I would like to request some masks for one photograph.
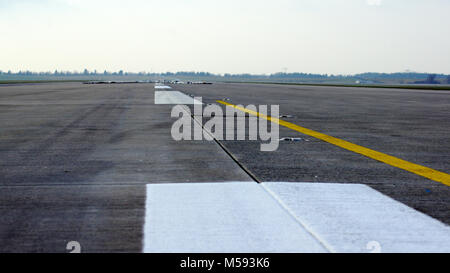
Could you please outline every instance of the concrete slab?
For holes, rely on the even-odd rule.
[[[388,197],[365,185],[351,184],[274,182],[261,184],[301,222],[321,238],[337,252],[368,252],[371,245],[378,245],[380,251],[388,253],[395,252],[450,252],[450,227],[432,218]]]
[[[155,85],[155,89],[172,89],[170,86],[164,85]]]
[[[0,105],[0,123],[2,130],[0,137],[0,185],[18,186],[24,185],[95,184],[140,184],[173,182],[251,180],[216,143],[208,141],[174,141],[171,136],[171,126],[176,119],[170,119],[171,107],[166,105],[155,105],[153,92],[143,92],[153,85],[139,84],[101,85],[86,85],[75,83],[26,86],[0,87],[0,101],[18,101],[17,105]],[[35,102],[39,104],[20,104],[20,102]]]
[[[155,104],[171,104],[176,105],[195,104],[201,104],[203,103],[179,91],[155,91]]]
[[[144,232],[144,252],[183,253],[189,252],[200,253],[235,253],[261,253],[268,252],[272,253],[297,252],[324,252],[328,251],[320,242],[304,229],[268,194],[256,183],[252,182],[246,183],[237,182],[233,183],[175,184],[147,184],[146,214]]]

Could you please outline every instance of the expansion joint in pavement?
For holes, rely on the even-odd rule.
[[[190,114],[191,118],[202,127],[202,130],[206,132],[219,146],[247,175],[255,182],[260,183],[262,183],[262,181],[258,179],[256,175],[254,174],[243,165],[231,152],[231,151],[226,148],[213,134],[206,129],[204,127],[202,123],[196,119],[195,114]]]

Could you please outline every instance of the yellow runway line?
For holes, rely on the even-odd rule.
[[[410,172],[441,183],[450,187],[450,175],[427,167],[403,160],[399,158],[386,154],[337,138],[306,128],[297,125],[280,119],[261,114],[258,112],[254,111],[238,106],[219,100],[217,102],[230,107],[231,107],[258,117],[275,123],[301,133],[321,140],[345,149],[365,156],[387,164]]]

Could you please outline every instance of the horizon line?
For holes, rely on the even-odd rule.
[[[141,72],[120,70],[114,71],[103,70],[102,72],[95,69],[93,70],[83,69],[82,71],[76,70],[60,70],[56,69],[52,71],[21,70],[11,71],[13,70],[7,70],[7,71],[0,69],[0,75],[38,75],[56,75],[60,74],[73,75],[121,75],[125,76],[126,74],[131,75],[156,75],[189,73],[190,74],[207,74],[207,75],[223,77],[230,76],[242,76],[240,75],[256,76],[289,75],[299,74],[308,75],[316,75],[332,77],[332,76],[347,77],[356,76],[364,74],[385,74],[389,75],[396,74],[422,74],[442,76],[446,76],[450,75],[445,73],[425,72],[408,71],[396,72],[362,72],[350,74],[317,73],[303,72],[285,72],[259,73],[251,73],[247,72],[243,73],[217,73],[205,71],[182,71],[182,70],[174,72],[171,71],[159,72],[139,71]]]

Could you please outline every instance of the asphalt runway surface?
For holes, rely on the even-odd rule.
[[[280,115],[291,115],[291,118],[280,118],[292,123],[412,162],[450,174],[450,92],[446,91],[327,87],[253,84],[216,84],[212,86],[178,85],[176,89],[203,98],[204,103],[214,103],[218,100],[225,100],[236,105],[280,105]],[[450,188],[442,184],[354,153],[280,126],[280,137],[299,137],[309,141],[291,142],[281,142],[277,151],[268,153],[259,151],[260,143],[253,141],[223,141],[224,145],[261,181],[297,181],[343,183],[360,183],[365,184],[395,199],[444,222],[450,225]]]
[[[166,252],[168,247],[155,240],[158,233],[179,242],[178,230],[170,228],[183,226],[190,217],[181,221],[172,214],[185,209],[188,214],[204,207],[210,207],[223,212],[237,226],[246,224],[256,229],[258,221],[271,228],[271,218],[286,222],[284,233],[295,229],[295,224],[267,202],[272,202],[251,186],[255,179],[261,182],[307,182],[328,185],[327,183],[365,185],[406,206],[438,220],[436,231],[450,223],[450,190],[448,186],[299,133],[280,126],[280,137],[298,137],[308,141],[280,142],[278,150],[271,152],[260,152],[260,141],[174,141],[169,133],[175,120],[170,117],[172,105],[155,105],[153,84],[122,84],[84,85],[80,83],[43,84],[0,86],[0,252],[68,252],[66,246],[69,241],[78,241],[85,252]],[[446,173],[450,173],[450,92],[444,91],[324,87],[218,83],[211,85],[171,85],[173,90],[203,98],[203,103],[216,103],[224,99],[231,104],[280,105],[281,114],[293,115],[287,121],[387,154]],[[311,232],[305,227],[305,232],[291,237],[306,244],[300,251],[329,252],[326,236],[313,235],[317,242],[308,237]],[[183,186],[187,183],[206,183],[197,190],[216,199],[200,200],[191,207],[181,203],[168,208],[166,203],[188,202],[194,198]],[[268,247],[260,244],[242,246],[243,251],[295,251],[292,246]],[[198,222],[220,233],[225,220],[220,218],[215,226],[203,220],[218,212],[205,210]],[[280,237],[267,228],[260,231],[268,241],[288,242],[290,238]],[[241,184],[251,198],[222,199],[222,191],[236,197]],[[186,249],[209,251],[214,235],[210,234],[208,244]],[[275,196],[288,196],[280,188],[268,186]],[[267,212],[274,217],[257,217],[251,220],[255,213]],[[243,209],[242,215],[231,210],[237,203]],[[153,228],[148,218],[165,223]],[[234,229],[225,229],[228,235],[237,240]],[[148,195],[153,192],[162,193],[149,202]],[[148,234],[154,235],[148,242],[161,248],[145,245]],[[241,251],[229,245],[221,250]],[[251,200],[267,204],[263,206],[252,205]],[[173,224],[162,216],[170,213]],[[220,186],[221,182],[232,182],[230,187]],[[162,204],[163,211],[152,209]],[[179,191],[179,197],[170,195]],[[308,221],[315,224],[314,216]],[[177,188],[165,188],[172,184]]]

